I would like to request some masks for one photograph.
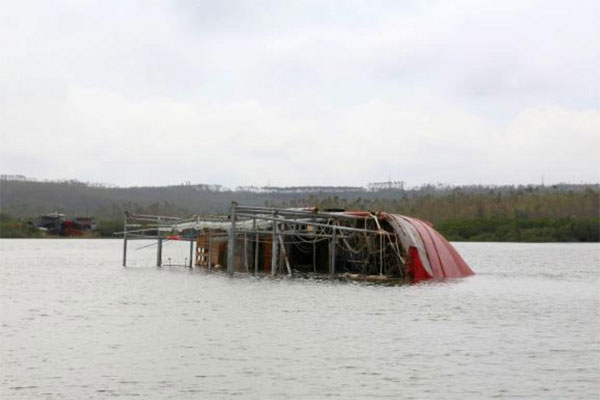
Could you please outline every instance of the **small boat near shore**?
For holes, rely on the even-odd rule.
[[[75,236],[79,236],[94,235],[97,230],[97,223],[93,217],[76,217],[68,220],[65,215],[54,211],[53,213],[45,214],[38,217],[38,221],[31,223],[39,230],[51,235],[64,236],[70,237]]]

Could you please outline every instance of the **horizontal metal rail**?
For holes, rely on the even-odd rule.
[[[255,214],[270,214],[275,213],[282,216],[313,217],[311,218],[334,218],[350,220],[363,220],[370,217],[353,215],[347,214],[343,212],[336,213],[332,212],[308,211],[272,208],[248,206],[242,206],[236,205],[236,213]]]
[[[338,225],[326,224],[320,223],[304,220],[291,220],[283,218],[279,218],[265,215],[256,215],[256,218],[266,220],[285,223],[306,225],[319,227],[326,228],[334,230],[367,233],[377,234],[381,234],[381,231],[349,227]],[[249,216],[250,214],[239,213],[235,215],[245,216]]]
[[[295,231],[277,231],[276,235],[287,236],[304,237],[307,242],[310,242],[310,238],[332,238],[333,236],[332,234],[316,233],[303,233]],[[271,237],[273,235],[272,231],[264,231],[242,230],[237,230],[236,228],[235,234],[238,235],[248,234],[249,235],[258,235],[267,236]],[[351,238],[351,236],[342,236],[338,235],[335,237],[342,238]],[[249,241],[253,241],[253,238],[248,238]]]
[[[136,220],[141,220],[162,221],[160,220],[169,221],[178,221],[182,219],[180,217],[164,216],[153,215],[137,214],[128,213],[126,217],[127,219]]]

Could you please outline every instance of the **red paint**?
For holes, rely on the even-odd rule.
[[[62,234],[66,236],[81,236],[85,233],[80,229],[78,224],[71,220],[65,220],[62,225],[63,225],[63,229]]]
[[[421,261],[419,253],[417,247],[411,246],[408,251],[408,255],[407,270],[409,276],[411,276],[412,283],[419,283],[419,282],[431,279],[432,277],[426,270],[423,265]]]
[[[473,272],[451,244],[439,233],[426,223],[416,218],[405,217],[416,229],[424,243],[433,274],[432,279],[456,278],[469,276],[475,274]]]
[[[386,221],[395,232],[407,256],[406,269],[407,275],[415,283],[431,279],[438,279],[466,277],[475,274],[470,268],[452,245],[438,232],[434,229],[432,223],[415,218],[395,214],[381,213],[374,214],[366,211],[350,211],[345,214],[364,217],[375,216],[381,221]]]

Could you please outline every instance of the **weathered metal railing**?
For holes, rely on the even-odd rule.
[[[316,242],[328,241],[328,275],[333,276],[337,274],[336,263],[338,248],[344,254],[351,254],[363,255],[366,260],[354,262],[364,265],[368,263],[378,263],[370,267],[369,271],[378,270],[381,275],[385,274],[386,247],[398,255],[398,263],[403,261],[393,233],[384,230],[375,215],[368,213],[321,212],[315,209],[287,209],[238,205],[233,202],[228,216],[214,217],[196,217],[185,219],[170,217],[125,213],[123,236],[123,266],[127,265],[127,241],[138,239],[155,239],[157,246],[157,266],[162,265],[162,242],[177,235],[177,240],[190,240],[190,260],[187,266],[192,267],[194,241],[203,235],[208,235],[208,268],[212,267],[212,242],[215,237],[227,237],[227,273],[232,275],[243,266],[245,272],[250,272],[250,261],[248,255],[249,246],[254,246],[253,271],[258,272],[260,244],[268,242],[270,246],[270,272],[273,277],[285,266],[286,273],[291,276],[293,267],[287,249],[296,237],[297,243],[313,243],[313,267],[316,272]],[[236,245],[243,238],[243,261],[236,264]],[[361,249],[352,248],[350,244],[352,240],[361,244]]]

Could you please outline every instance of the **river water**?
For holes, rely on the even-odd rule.
[[[464,399],[504,398],[511,399],[590,399],[600,397],[600,250],[599,244],[532,244],[454,243],[477,275],[459,280],[393,287],[300,279],[234,278],[173,266],[156,269],[153,247],[133,251],[144,243],[130,244],[130,268],[121,268],[121,242],[117,240],[0,240],[0,399],[76,399],[101,398],[200,399],[234,398],[253,399],[319,399],[323,398]],[[164,247],[165,263],[183,263],[189,254],[185,243],[172,243]]]

